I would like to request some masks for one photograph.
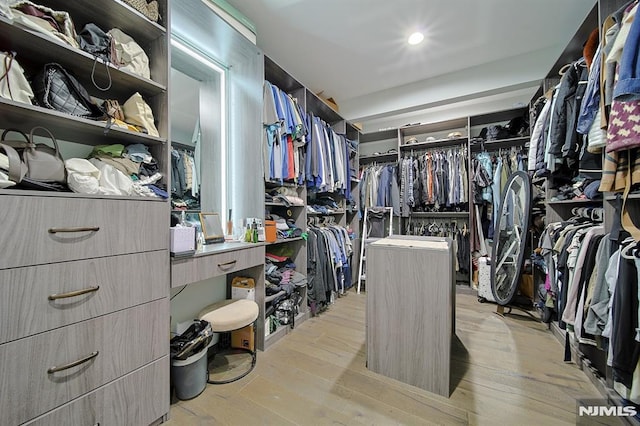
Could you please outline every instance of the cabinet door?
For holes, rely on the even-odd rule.
[[[18,424],[23,423],[143,366],[168,354],[168,298],[157,301],[5,344],[0,346],[0,369],[3,373],[0,379],[0,424]]]
[[[38,418],[26,424],[33,426],[64,425],[69,426],[108,425],[130,426],[147,425],[159,419],[169,411],[169,360],[167,356],[127,375],[76,400]]]
[[[161,202],[138,200],[124,200],[90,199],[37,196],[27,197],[3,195],[0,205],[0,215],[2,222],[0,229],[0,245],[2,252],[0,259],[0,269],[91,258],[164,249],[168,249],[168,226],[167,203]]]
[[[92,318],[168,296],[169,280],[169,270],[166,251],[159,251],[37,266],[0,270],[0,325],[0,344],[6,342]]]

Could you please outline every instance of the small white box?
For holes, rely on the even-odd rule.
[[[231,291],[232,299],[247,299],[256,301],[255,300],[255,288],[250,288],[232,287],[232,293]]]
[[[170,252],[175,253],[181,253],[186,252],[195,251],[196,244],[195,235],[195,227],[170,227]]]

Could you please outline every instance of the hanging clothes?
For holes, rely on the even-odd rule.
[[[173,208],[186,209],[200,209],[199,183],[195,157],[195,148],[185,148],[180,149],[172,148],[170,156],[171,160],[171,195]]]
[[[404,231],[404,235],[426,236],[447,237],[451,239],[454,254],[455,266],[455,270],[461,274],[469,274],[469,266],[471,257],[470,246],[470,232],[466,220],[461,224],[455,220],[447,219],[412,219],[408,222]],[[468,283],[468,277],[460,277],[457,279]]]
[[[349,160],[349,147],[354,142],[348,140],[345,135],[337,133],[319,117],[309,114],[307,120],[311,125],[310,147],[304,169],[306,185],[310,190],[320,192],[331,192],[344,195],[346,199],[351,200],[351,181],[352,175]]]
[[[412,154],[401,159],[399,167],[400,177],[400,213],[402,217],[409,217],[412,212],[437,211],[468,211],[468,151],[466,147],[460,146],[451,148],[439,148],[427,149],[416,155]]]
[[[308,123],[303,120],[304,111],[294,98],[266,80],[263,87],[263,135],[262,150],[265,179],[283,182],[284,180],[293,181],[298,184],[304,184],[305,158],[309,132]]]
[[[492,240],[497,219],[500,215],[500,208],[502,193],[510,176],[517,171],[523,171],[527,169],[528,156],[523,147],[513,146],[513,147],[492,152],[484,150],[475,154],[472,163],[472,173],[473,177],[472,186],[474,208],[472,216],[472,228],[477,231],[478,238],[474,238],[473,251],[482,251],[482,242],[486,239]]]
[[[400,191],[398,181],[398,167],[396,163],[388,163],[384,164],[375,164],[369,165],[361,169],[359,192],[359,203],[362,214],[364,214],[364,208],[381,207],[392,207],[395,216],[400,216]]]
[[[307,281],[307,293],[311,313],[315,315],[326,308],[332,299],[332,293],[343,293],[352,286],[351,276],[353,256],[353,247],[347,228],[331,223],[325,225],[315,224],[310,224],[307,230],[308,234]]]

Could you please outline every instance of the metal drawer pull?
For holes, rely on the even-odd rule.
[[[87,232],[96,232],[100,230],[100,227],[79,227],[75,228],[51,228],[47,231],[52,234],[59,233],[66,233]]]
[[[99,352],[100,351],[96,351],[83,358],[61,366],[50,367],[47,371],[48,374],[52,374],[72,368],[87,362],[94,358],[98,356]]]
[[[218,264],[218,266],[220,269],[227,270],[232,268],[237,263],[237,259],[232,261],[220,264]]]
[[[52,294],[48,296],[48,300],[53,301],[60,299],[70,298],[98,291],[100,289],[99,285],[94,287],[91,287],[84,289],[73,291],[66,293],[56,294]]]

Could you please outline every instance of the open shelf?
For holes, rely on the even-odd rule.
[[[279,239],[274,242],[271,242],[265,243],[267,246],[274,245],[289,243],[290,242],[301,241],[304,239],[301,237],[293,237],[295,238]]]
[[[284,182],[276,181],[272,181],[269,180],[265,181],[265,186],[269,188],[288,187],[295,188],[299,188],[304,187],[301,185],[297,185],[296,183],[288,181],[282,181]]]
[[[283,337],[288,333],[288,329],[290,329],[289,325],[282,325],[279,327],[273,332],[267,336],[265,338],[264,350],[266,350],[269,346],[277,341]]]
[[[640,193],[631,193],[628,195],[628,199],[630,199],[635,200],[640,199]],[[605,198],[606,201],[613,201],[615,200],[617,196],[615,195],[607,195]],[[623,199],[625,199],[624,198],[623,194],[620,194]]]
[[[427,141],[418,142],[414,143],[407,143],[400,146],[400,148],[402,151],[427,149],[452,145],[457,145],[466,144],[469,138],[465,137],[462,137],[460,138],[446,138]]]
[[[468,127],[468,121],[467,117],[461,117],[463,118],[431,123],[411,125],[400,127],[400,133],[403,138],[414,136],[418,136],[425,135],[423,136],[433,135],[442,132],[461,131],[463,134],[468,132],[462,130]],[[463,139],[468,139],[467,136],[463,136]]]
[[[391,153],[385,153],[377,154],[365,155],[359,157],[360,161],[392,161],[398,158],[398,152],[393,152]]]
[[[371,132],[361,134],[359,140],[360,144],[364,143],[383,140],[392,140],[397,141],[398,135],[398,128],[393,128],[389,129]]]
[[[46,63],[56,62],[66,69],[72,69],[75,77],[82,81],[85,86],[90,89],[92,69],[94,65],[94,57],[90,54],[67,44],[54,38],[47,37],[39,33],[13,25],[0,17],[0,39],[11,39],[11,49],[19,52],[18,61],[23,58],[36,57]],[[95,79],[98,83],[106,85],[110,79],[107,73],[107,66],[112,80],[118,84],[113,84],[112,89],[122,96],[121,102],[125,101],[127,97],[138,91],[145,97],[154,96],[166,91],[166,86],[124,70],[119,69],[112,65],[106,65],[99,60],[95,65]]]
[[[264,300],[265,304],[268,303],[270,303],[278,297],[285,295],[287,293],[283,290],[282,290],[277,293],[271,295],[265,296]]]
[[[90,194],[85,194],[70,192],[46,191],[30,190],[6,188],[7,189],[0,189],[0,195],[32,196],[47,197],[75,198],[90,199],[94,200],[99,199],[119,200],[136,201],[166,202],[168,200],[158,197],[126,196],[120,195]]]
[[[14,101],[0,97],[0,114],[5,120],[20,124],[22,129],[26,129],[38,126],[42,126],[50,129],[58,140],[82,141],[85,145],[94,145],[120,143],[128,144],[139,143],[150,145],[166,144],[166,139],[152,136],[143,133],[126,130],[114,126],[105,134],[106,123],[79,117],[53,110]]]
[[[449,217],[454,218],[466,218],[469,216],[469,212],[412,212],[409,217],[423,218],[421,217],[428,218],[445,218]]]
[[[601,204],[602,200],[579,199],[570,199],[570,200],[548,201],[547,200],[546,204],[551,206],[556,205],[569,205],[592,204]]]
[[[307,211],[307,215],[310,216],[329,216],[340,215],[345,214],[345,210],[339,209],[341,210],[337,210],[330,213],[311,212]]]
[[[295,204],[287,205],[281,202],[269,202],[265,201],[265,206],[282,207],[289,208],[302,207],[306,207],[303,205],[297,205]]]
[[[310,317],[310,312],[308,311],[301,311],[303,312],[299,312],[297,316],[295,317],[295,321],[294,328],[297,328],[302,322]]]
[[[158,23],[152,22],[134,8],[119,0],[104,0],[100,1],[88,2],[81,7],[74,9],[73,16],[75,28],[79,32],[86,23],[93,22],[106,31],[112,28],[117,27],[135,39],[137,43],[143,45],[145,41],[154,40],[166,34],[166,29]],[[52,8],[58,10],[68,10],[68,0],[48,0],[47,5]],[[163,2],[159,2],[161,21],[167,19],[167,11],[163,9]]]
[[[326,103],[317,95],[311,91],[307,89],[306,94],[307,109],[323,120],[327,123],[331,125],[343,121],[343,118],[339,114],[339,113]]]
[[[510,147],[520,143],[524,146],[530,142],[530,136],[524,136],[520,137],[479,142],[473,142],[471,145],[471,151],[477,151],[485,149],[498,149],[504,147]]]

